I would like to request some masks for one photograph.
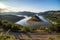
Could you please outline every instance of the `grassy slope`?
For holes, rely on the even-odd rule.
[[[16,22],[24,18],[25,17],[20,17],[13,15],[0,15],[0,20],[6,20],[12,22]]]
[[[48,12],[48,16],[47,14],[45,17],[53,22],[58,22],[56,23],[60,24],[60,12]]]

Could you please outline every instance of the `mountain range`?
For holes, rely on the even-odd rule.
[[[59,15],[60,14],[60,10],[56,11],[48,11],[36,13],[32,12],[25,11],[21,12],[14,12],[10,10],[6,9],[0,9],[0,15],[24,15],[31,16],[36,14],[41,15],[50,15],[54,14]]]

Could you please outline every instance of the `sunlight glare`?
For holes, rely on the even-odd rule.
[[[6,8],[8,7],[3,3],[0,3],[0,8],[3,8],[1,9]]]

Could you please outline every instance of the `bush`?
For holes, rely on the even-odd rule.
[[[18,32],[31,32],[33,30],[29,27],[26,27],[21,25],[15,24],[11,22],[9,22],[5,20],[0,20],[0,24],[3,24],[1,25],[0,26],[5,30],[9,30],[10,28],[11,31]]]
[[[53,25],[49,27],[48,26],[48,31],[51,32],[57,32],[55,33],[60,32],[60,25],[56,24],[58,25]]]
[[[56,39],[50,36],[48,36],[48,40],[54,40]]]

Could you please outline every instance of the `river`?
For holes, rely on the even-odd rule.
[[[35,23],[37,22],[27,23],[28,20],[32,18],[33,17],[28,17],[26,16],[27,17],[15,23],[18,24],[25,26],[36,27],[42,26],[46,26],[50,25],[50,23],[47,19],[40,15],[41,16],[36,15],[38,16],[41,21],[42,19],[42,21]]]

